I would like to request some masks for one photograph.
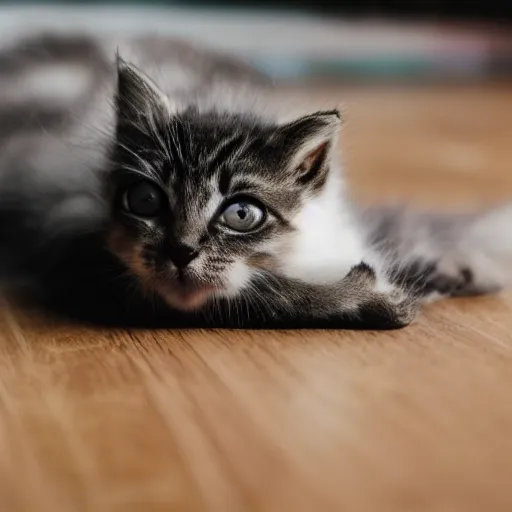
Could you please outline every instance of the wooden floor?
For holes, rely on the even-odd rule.
[[[430,306],[413,326],[397,332],[193,332],[100,330],[68,325],[22,313],[5,304],[0,311],[0,508],[1,512],[136,511],[306,511],[381,512],[394,511],[491,512],[512,511],[512,294],[499,297],[443,302]],[[310,98],[344,98],[347,118],[343,145],[356,195],[371,201],[406,199],[423,206],[479,206],[512,197],[512,85],[474,87],[327,89],[312,90]]]

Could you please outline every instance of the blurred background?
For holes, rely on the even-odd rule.
[[[457,2],[445,0],[382,0],[342,2],[322,0],[187,1],[168,0],[111,2],[99,1],[27,2],[19,0],[15,2],[0,2],[0,39],[5,40],[20,32],[43,27],[74,31],[147,32],[176,36],[201,42],[218,49],[238,54],[274,76],[276,80],[336,81],[359,80],[369,81],[396,80],[475,80],[501,78],[512,74],[512,10],[509,2],[487,1]]]

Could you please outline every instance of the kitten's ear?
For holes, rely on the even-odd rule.
[[[280,132],[284,136],[285,144],[288,149],[288,166],[297,176],[300,182],[304,184],[318,180],[322,181],[322,177],[325,177],[328,167],[331,149],[335,145],[341,124],[341,113],[337,110],[321,111],[300,118],[281,127]]]
[[[118,122],[124,122],[135,123],[156,115],[170,116],[171,112],[171,104],[169,99],[149,77],[133,65],[125,61],[117,54],[117,89],[115,99],[115,105],[117,113]]]

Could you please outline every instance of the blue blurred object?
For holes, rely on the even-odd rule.
[[[130,34],[149,34],[176,37],[200,43],[224,52],[231,52],[250,61],[277,80],[428,80],[475,79],[512,74],[512,31],[506,27],[488,26],[481,28],[472,26],[380,21],[353,21],[333,17],[309,15],[292,10],[288,11],[214,8],[199,8],[142,6],[140,2],[109,4],[89,0],[75,5],[41,5],[13,4],[0,6],[0,42],[37,29],[79,31],[126,36]]]

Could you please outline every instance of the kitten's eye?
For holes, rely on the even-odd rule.
[[[128,188],[123,197],[123,205],[126,210],[136,216],[148,218],[155,217],[162,209],[164,202],[163,196],[159,187],[148,181],[141,181]]]
[[[221,223],[236,231],[243,232],[247,232],[256,229],[262,222],[264,218],[264,211],[258,206],[249,202],[241,201],[229,205],[223,212],[220,217]]]

